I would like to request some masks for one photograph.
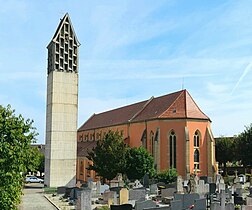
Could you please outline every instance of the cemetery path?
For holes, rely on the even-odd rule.
[[[26,184],[26,185],[23,191],[24,194],[22,198],[22,202],[19,206],[18,209],[21,210],[35,210],[33,209],[40,210],[58,210],[44,197],[43,188],[43,184]]]

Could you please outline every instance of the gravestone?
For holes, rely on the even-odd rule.
[[[244,204],[243,197],[241,196],[234,196],[234,204],[237,205],[243,205]]]
[[[161,189],[161,196],[162,198],[173,197],[173,196],[176,191],[176,189],[174,188],[168,188],[166,189]]]
[[[236,191],[234,192],[236,192],[238,196],[242,196],[243,190],[242,188],[236,188]]]
[[[216,184],[214,183],[209,183],[209,193],[210,195],[216,192]]]
[[[148,200],[144,201],[136,201],[135,206],[135,210],[141,210],[153,207],[156,207],[156,203],[155,203],[151,200]]]
[[[216,184],[219,184],[221,177],[221,175],[220,174],[216,174]]]
[[[181,200],[183,204],[183,209],[186,209],[193,205],[195,200],[200,198],[199,195],[200,194],[194,193],[190,194],[174,194],[174,200]]]
[[[112,210],[132,210],[132,205],[130,204],[123,204],[121,205],[111,205],[110,208]]]
[[[221,210],[225,210],[226,199],[226,195],[225,190],[221,190],[220,195],[221,202],[220,200],[220,202]]]
[[[204,180],[205,185],[207,182],[208,184],[208,177],[206,176],[200,176],[199,178],[200,180]]]
[[[249,195],[247,196],[252,197],[252,187],[250,185],[249,190]]]
[[[111,197],[108,198],[108,206],[110,207],[112,205],[117,205],[118,204],[117,201],[117,195],[114,191],[112,195],[111,193]]]
[[[123,204],[127,204],[129,199],[129,193],[128,189],[124,188],[123,187],[120,191],[119,196],[119,204],[122,205]]]
[[[177,194],[178,192],[180,194],[184,192],[183,187],[183,181],[182,176],[179,175],[177,178],[176,186],[177,184],[176,188],[177,190]]]
[[[232,203],[227,203],[225,207],[225,210],[234,210],[234,204]]]
[[[194,206],[193,210],[206,210],[207,208],[206,202],[206,198],[203,198],[199,199],[195,199]]]
[[[129,200],[144,200],[146,196],[146,190],[144,188],[141,188],[137,189],[130,189],[129,192]]]
[[[147,174],[145,174],[143,178],[143,187],[148,188],[149,188],[149,175]]]
[[[157,195],[158,191],[158,189],[157,184],[154,184],[150,185],[150,194],[153,195]]]
[[[173,200],[175,201],[171,201],[170,206],[171,206],[171,210],[182,210],[183,208],[183,204],[181,200]]]
[[[116,192],[112,191],[105,191],[103,194],[103,198],[104,202],[108,202],[109,199],[115,199],[113,198],[117,195]]]
[[[251,197],[247,197],[246,199],[246,203],[247,205],[252,206],[252,198]]]
[[[96,186],[96,194],[99,195],[101,194],[101,182],[99,181],[97,181]]]
[[[212,202],[210,206],[210,210],[221,210],[220,203],[216,202]]]
[[[80,199],[80,202],[77,203],[81,205],[77,205],[77,210],[89,210],[93,209],[91,207],[91,190],[89,189],[85,189],[81,191],[78,200]]]
[[[133,189],[138,188],[142,188],[143,186],[139,180],[137,180],[134,182]]]
[[[196,191],[197,185],[196,187],[197,182],[196,177],[198,177],[194,174],[191,174],[190,177],[188,184],[189,184],[190,192],[191,193],[195,193]]]

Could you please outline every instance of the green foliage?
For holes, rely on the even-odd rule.
[[[94,165],[90,165],[88,169],[96,171],[98,175],[109,180],[111,180],[116,177],[117,173],[123,173],[125,169],[126,161],[125,157],[126,155],[127,147],[123,140],[122,136],[118,131],[114,132],[115,131],[109,131],[104,137],[104,139],[98,141],[96,147],[91,150],[93,151],[88,151],[88,159],[92,161]]]
[[[175,182],[178,175],[177,170],[175,168],[172,168],[165,170],[157,173],[155,177],[156,177],[156,178],[159,182],[170,183]]]
[[[252,166],[252,130],[252,124],[249,125],[251,126],[246,126],[244,131],[238,135],[237,140],[237,154],[239,158],[244,166]]]
[[[24,179],[20,172],[26,172],[30,169],[34,167],[33,158],[34,158],[32,148],[31,150],[30,144],[35,142],[35,137],[37,134],[34,127],[32,125],[33,121],[29,119],[25,120],[21,115],[15,117],[15,111],[11,109],[10,104],[5,108],[0,105],[0,199],[0,209],[3,209],[7,210],[12,209],[17,209],[16,206],[20,201],[22,193],[22,188]]]
[[[233,138],[226,137],[222,137],[216,140],[216,160],[221,164],[226,164],[228,161],[231,162],[235,160],[235,154],[234,156],[235,150],[235,143]]]
[[[153,175],[155,170],[154,169],[154,162],[153,158],[150,154],[145,148],[141,147],[137,148],[135,147],[133,148],[128,148],[126,158],[126,168],[125,173],[130,180],[137,179],[141,179],[147,172],[149,175]]]
[[[45,156],[44,154],[40,152],[40,150],[36,147],[32,147],[34,148],[31,148],[29,156],[32,158],[28,160],[30,162],[27,162],[28,170],[28,171],[33,172],[38,172],[36,171],[44,172],[44,168]]]

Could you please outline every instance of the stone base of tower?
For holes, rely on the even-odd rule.
[[[45,168],[49,169],[49,171],[45,171],[45,174],[48,174],[45,177],[45,185],[48,187],[56,187],[63,186],[74,187],[76,183],[76,164],[73,165],[73,162],[76,162],[76,160],[50,160],[50,161],[46,159],[44,163],[48,166]]]
[[[49,187],[69,186],[70,187],[75,186],[77,147],[77,143],[76,139],[77,133],[77,123],[78,101],[78,74],[72,73],[54,71],[49,73],[47,80],[47,99],[46,122],[46,137],[45,160],[45,184]]]

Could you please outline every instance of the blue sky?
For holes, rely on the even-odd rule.
[[[212,119],[212,129],[215,136],[233,136],[243,131],[245,126],[252,122],[252,26],[252,1],[229,1],[213,0],[209,1],[195,0],[161,0],[157,1],[147,0],[107,0],[101,1],[61,0],[45,0],[41,1],[27,0],[0,0],[0,103],[5,106],[9,104],[26,118],[34,119],[34,125],[39,132],[38,143],[44,143],[45,129],[47,54],[47,46],[55,32],[61,18],[68,12],[70,16],[80,43],[79,74],[79,126],[93,114],[150,98],[181,90],[183,84],[192,96],[203,112]]]

